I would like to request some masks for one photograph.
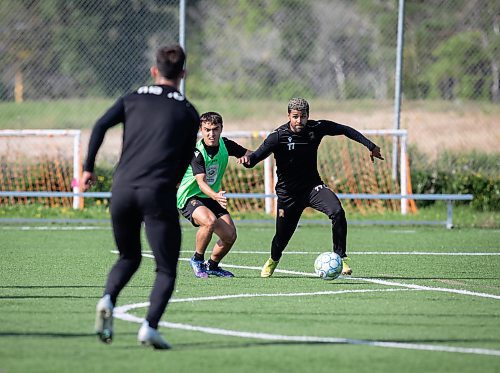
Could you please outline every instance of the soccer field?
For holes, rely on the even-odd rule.
[[[447,230],[441,227],[350,227],[348,239],[354,276],[327,282],[313,276],[313,262],[318,253],[330,250],[330,228],[326,226],[301,226],[293,237],[273,277],[260,279],[260,268],[269,256],[269,247],[274,231],[273,225],[241,225],[237,223],[239,236],[234,248],[221,264],[237,277],[200,279],[194,277],[187,261],[192,253],[195,229],[184,225],[183,247],[176,290],[163,318],[161,332],[174,348],[168,351],[157,351],[138,346],[136,340],[138,323],[144,316],[155,266],[146,243],[141,268],[121,295],[116,313],[114,342],[109,346],[98,342],[93,332],[95,303],[100,298],[107,273],[116,257],[111,230],[106,226],[69,226],[25,227],[10,225],[0,227],[0,372],[145,372],[149,371],[188,372],[204,371],[229,372],[500,372],[500,231],[472,229]]]

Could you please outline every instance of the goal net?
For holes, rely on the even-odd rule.
[[[36,203],[53,207],[68,207],[79,208],[81,203],[81,198],[68,196],[47,196],[47,192],[71,192],[78,193],[77,180],[81,171],[80,140],[80,130],[0,130],[0,193],[0,205],[31,204]]]
[[[323,181],[337,194],[399,194],[403,191],[407,192],[408,176],[407,165],[405,161],[399,165],[399,175],[394,176],[391,152],[393,148],[393,143],[398,144],[399,158],[406,160],[406,146],[407,132],[403,130],[366,130],[361,132],[367,136],[380,147],[384,161],[377,160],[372,164],[370,157],[370,152],[362,145],[343,136],[324,137],[318,151],[318,170]],[[235,158],[231,158],[229,165],[223,180],[223,189],[229,193],[243,194],[252,193],[260,196],[253,198],[230,198],[228,202],[229,211],[247,211],[264,210],[269,213],[274,212],[275,204],[270,202],[272,198],[261,195],[273,194],[276,177],[274,160],[272,156],[251,170],[247,170],[236,164]],[[349,198],[342,201],[343,205],[361,212],[396,210],[404,208],[400,200],[382,199]],[[228,131],[222,134],[227,137],[252,150],[256,149],[268,133],[232,132]]]

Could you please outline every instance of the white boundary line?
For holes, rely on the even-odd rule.
[[[365,345],[379,347],[416,350],[496,356],[500,356],[500,350],[451,346],[395,342],[374,341],[332,337],[298,336],[240,331],[192,325],[188,324],[160,321],[159,325],[173,329],[202,332],[204,333],[245,338],[308,343],[319,343]],[[388,292],[415,290],[422,291],[439,291],[471,296],[500,299],[500,296],[484,293],[480,293],[457,289],[438,288],[401,283],[376,279],[342,277],[346,279],[362,281],[391,286],[395,286],[405,288],[343,290],[306,293],[247,294],[226,295],[206,297],[171,299],[171,302],[187,302],[206,301],[226,299],[258,297],[278,297],[330,295],[353,293]],[[149,301],[144,303],[130,304],[115,308],[114,316],[119,319],[131,322],[142,323],[145,319],[127,313],[128,311],[149,306]],[[302,272],[276,269],[277,272],[317,277],[312,273]],[[241,266],[225,264],[226,267],[256,270],[260,270],[260,267]],[[153,258],[152,254],[142,253],[146,257]],[[179,260],[188,261],[186,257]]]
[[[457,255],[464,256],[500,256],[500,252],[433,252],[409,251],[381,251],[379,252],[375,251],[350,251],[348,255],[420,255],[453,256]],[[229,253],[238,254],[265,254],[269,255],[269,251],[254,251],[234,250]],[[286,254],[299,255],[318,255],[322,252],[316,252],[294,251],[288,252],[287,250]],[[184,250],[181,252],[193,252],[188,250]]]
[[[375,341],[332,337],[300,336],[250,332],[208,327],[179,323],[160,321],[159,325],[173,329],[201,332],[211,334],[256,339],[310,343],[347,344],[403,349],[472,354],[494,356],[500,356],[500,350],[478,348],[456,347],[451,346],[408,343]],[[410,289],[393,289],[365,289],[315,292],[311,293],[288,293],[266,294],[238,294],[207,297],[191,298],[172,299],[171,302],[191,302],[240,298],[263,297],[281,297],[304,296],[329,295],[352,293],[385,292],[406,291]],[[143,303],[131,304],[115,308],[114,312],[114,316],[119,319],[126,321],[138,323],[142,323],[145,319],[126,313],[134,309],[148,307],[150,302]]]
[[[484,298],[499,299],[500,301],[500,295],[486,293],[467,291],[469,290],[447,288],[416,285],[378,279],[345,276],[341,276],[338,278],[353,281],[362,281],[381,285],[402,287],[407,289],[420,290],[433,291],[480,297]],[[276,269],[275,272],[310,277],[316,277],[318,276],[314,273],[295,271],[280,269]],[[262,267],[245,266],[226,264],[225,262],[224,267],[232,268],[256,270],[260,271]],[[155,258],[152,254],[142,252],[142,257]],[[179,261],[189,261],[189,258],[180,258]],[[117,253],[117,251],[113,249],[112,253]]]
[[[409,251],[404,252],[394,251],[383,251],[379,252],[375,251],[350,251],[348,255],[423,255],[446,256],[500,256],[500,252],[431,252]],[[229,252],[232,254],[252,254],[263,255],[261,254],[269,255],[269,251],[255,251],[233,250]],[[318,255],[322,252],[291,251],[289,253],[287,250],[286,255],[292,254],[293,255]],[[192,254],[194,250],[181,250],[181,253],[185,253]],[[142,250],[143,254],[152,254],[152,251]],[[112,250],[111,253],[118,253],[118,250]]]

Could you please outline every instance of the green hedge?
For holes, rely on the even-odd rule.
[[[97,164],[94,169],[94,173],[97,177],[96,184],[92,187],[91,192],[109,192],[111,191],[113,175],[115,168],[109,165],[101,164]],[[105,198],[85,198],[85,207],[96,206],[109,206],[109,199]]]
[[[500,154],[488,154],[475,152],[459,153],[443,152],[437,158],[432,160],[415,149],[411,147],[410,152],[412,185],[413,193],[434,193],[473,194],[474,198],[471,204],[475,209],[483,211],[500,211]],[[424,206],[434,203],[434,201],[418,201],[418,206]]]

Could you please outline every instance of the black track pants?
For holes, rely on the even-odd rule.
[[[294,233],[303,211],[307,207],[311,207],[327,215],[332,220],[332,239],[333,251],[342,257],[346,257],[347,223],[345,214],[340,201],[333,191],[323,184],[321,184],[312,188],[301,196],[292,198],[288,197],[279,197],[277,205],[278,210],[276,220],[276,230],[271,247],[271,258],[274,260],[279,260],[289,241]]]

